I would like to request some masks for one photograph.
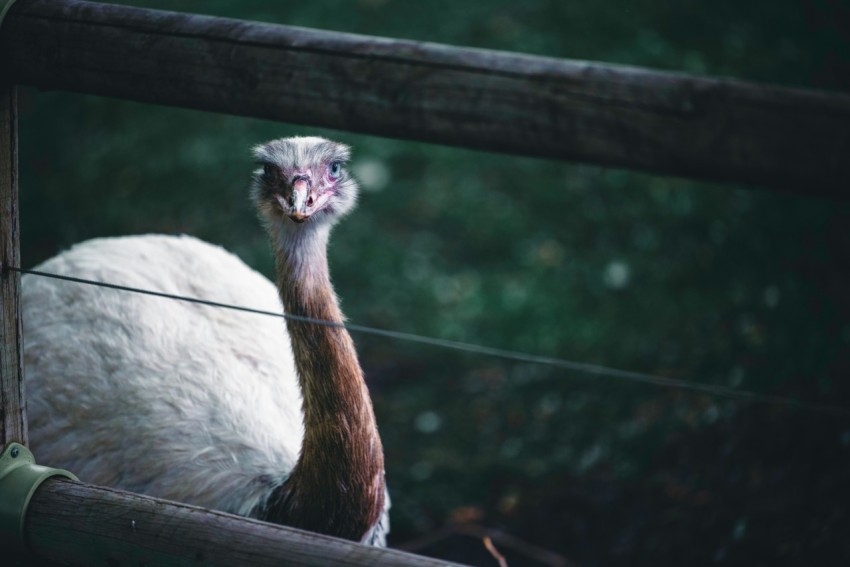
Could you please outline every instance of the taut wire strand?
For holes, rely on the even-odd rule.
[[[570,370],[593,376],[602,376],[663,387],[684,389],[742,401],[780,405],[808,411],[846,418],[850,417],[850,409],[778,396],[774,396],[717,385],[696,383],[634,371],[623,370],[590,363],[577,362],[555,357],[545,356],[451,340],[349,323],[340,323],[280,312],[270,311],[127,286],[5,265],[5,269],[21,273],[99,287],[221,308],[326,326],[344,328],[353,332],[378,336],[515,361],[543,365]]]

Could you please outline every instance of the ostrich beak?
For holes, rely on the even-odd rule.
[[[300,176],[295,178],[292,185],[292,206],[288,215],[292,220],[298,223],[303,223],[312,215],[309,211],[315,199],[313,192],[311,181],[308,177]]]

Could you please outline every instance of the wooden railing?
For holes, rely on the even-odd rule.
[[[473,148],[639,169],[658,173],[759,184],[803,193],[846,196],[850,177],[844,162],[850,151],[850,96],[764,86],[736,80],[700,77],[635,68],[380,38],[186,14],[179,14],[73,0],[20,0],[10,11],[0,42],[8,75],[17,83],[310,125]]]
[[[658,173],[755,184],[804,194],[846,199],[850,188],[850,171],[844,163],[850,154],[850,95],[815,92],[641,69],[379,38],[69,0],[17,0],[0,29],[0,216],[0,260],[4,266],[19,266],[15,84],[101,95],[486,150],[639,169]],[[158,499],[52,478],[35,492],[26,519],[27,544],[36,557],[75,564],[251,564],[426,565],[440,562],[390,550],[383,550]],[[4,268],[0,280],[2,344],[0,350],[0,445],[27,441],[18,273]]]

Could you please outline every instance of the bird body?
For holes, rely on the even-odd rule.
[[[368,393],[351,339],[343,327],[312,324],[26,275],[23,279],[25,358],[31,445],[39,462],[73,471],[81,480],[254,517],[377,545],[385,544],[389,503],[384,482],[383,454]],[[286,312],[341,323],[342,315],[328,275],[326,248],[332,224],[353,208],[357,187],[342,167],[348,158],[348,147],[318,138],[277,140],[254,150],[265,169],[255,172],[253,197],[269,235],[276,260],[276,285],[221,248],[188,236],[149,235],[92,240],[78,245],[37,267],[42,271],[276,312]]]
[[[81,480],[246,515],[258,507],[270,486],[281,484],[297,460],[303,434],[301,401],[292,354],[282,319],[26,275],[22,284],[25,334],[25,360],[31,445],[41,461],[73,471]],[[188,236],[149,235],[90,240],[38,266],[40,271],[281,312],[275,285],[223,249]]]

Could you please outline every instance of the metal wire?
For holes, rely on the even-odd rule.
[[[20,273],[151,296],[267,316],[277,317],[306,323],[347,329],[352,332],[367,334],[504,359],[519,362],[538,364],[575,371],[586,375],[606,377],[663,387],[694,391],[741,401],[777,405],[844,418],[850,418],[850,409],[778,396],[774,396],[718,385],[691,382],[639,372],[618,369],[595,364],[577,362],[555,357],[536,355],[522,352],[427,336],[348,323],[341,323],[285,313],[258,309],[110,283],[45,272],[6,265],[5,269]]]

